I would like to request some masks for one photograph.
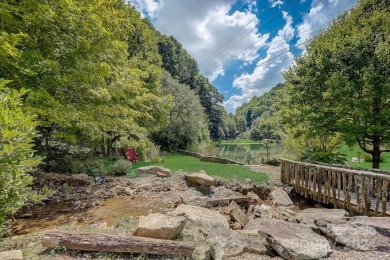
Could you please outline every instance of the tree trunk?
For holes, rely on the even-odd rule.
[[[380,140],[379,136],[374,136],[373,141],[372,159],[372,168],[377,169],[379,169],[380,163],[381,150],[380,149]]]
[[[42,247],[54,248],[58,246],[63,246],[68,249],[85,251],[106,252],[116,252],[120,253],[124,252],[135,253],[141,253],[159,255],[191,256],[196,248],[192,244],[180,241],[165,240],[131,236],[122,236],[110,235],[95,233],[90,233],[59,231],[48,231],[44,236],[42,240]]]

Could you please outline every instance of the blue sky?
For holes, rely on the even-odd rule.
[[[294,57],[304,51],[306,41],[310,39],[328,26],[329,22],[339,14],[349,9],[355,5],[358,0],[233,0],[129,0],[143,15],[149,18],[159,31],[165,34],[174,36],[182,43],[184,48],[197,60],[200,72],[212,82],[225,97],[224,106],[228,112],[234,112],[239,105],[250,100],[254,96],[260,96],[277,84],[284,81],[282,74],[293,63]]]

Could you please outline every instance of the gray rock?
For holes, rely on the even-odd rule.
[[[6,251],[0,252],[0,259],[3,260],[23,260],[23,254],[21,250],[13,250],[9,251]]]
[[[185,176],[185,179],[189,182],[194,185],[200,185],[208,187],[212,186],[214,182],[214,178],[210,176],[203,172],[199,172],[197,173],[189,174]]]
[[[235,194],[232,190],[228,189],[227,188],[223,186],[218,186],[220,187],[212,187],[212,198],[220,198],[218,199],[224,198],[231,197],[235,195]]]
[[[147,166],[138,168],[136,171],[136,173],[137,177],[141,177],[147,175],[147,176],[152,175],[158,176],[158,173],[163,174],[165,178],[171,176],[171,170],[168,169],[160,166],[156,166],[152,165],[151,166]]]
[[[280,188],[276,188],[270,193],[270,197],[273,205],[278,206],[285,206],[285,207],[289,206],[293,206],[293,202],[292,201],[288,195],[284,190]]]
[[[390,252],[390,218],[386,217],[353,217],[355,218],[333,219],[316,219],[315,223],[319,228],[323,232],[334,240],[338,244],[340,244],[354,250],[363,251],[373,251]]]
[[[266,223],[266,220],[262,218],[256,218],[254,219],[250,219],[248,223],[247,223],[243,229],[244,230],[254,230],[258,231],[259,227],[263,224]]]
[[[174,211],[170,212],[170,215],[177,216],[184,216],[191,221],[192,225],[201,226],[213,228],[223,227],[224,228],[229,228],[229,224],[227,220],[223,215],[216,211],[208,209],[202,207],[180,204]]]
[[[210,260],[212,259],[210,246],[206,245],[200,245],[196,247],[194,252],[192,256],[192,259],[197,260]]]
[[[230,214],[233,218],[236,221],[243,227],[247,224],[249,220],[247,216],[241,209],[235,201],[232,201],[228,206],[230,210]]]
[[[207,207],[208,197],[204,196],[191,196],[189,197],[182,197],[183,203],[187,205],[199,206],[200,207]]]
[[[271,212],[273,211],[271,207],[264,204],[260,205],[256,205],[253,210],[253,214],[257,217],[260,217],[264,219],[271,218],[272,218],[273,213]]]
[[[265,246],[261,243],[235,231],[222,229],[218,229],[211,233],[207,238],[207,242],[211,248],[211,254],[215,260],[225,259],[226,257],[239,255],[246,252],[250,252],[260,254],[265,254],[267,250]]]
[[[177,237],[181,233],[185,226],[187,221],[185,217],[177,216],[167,216],[159,213],[155,213],[149,215],[145,217],[141,217],[138,225],[134,233],[134,236],[145,237],[160,239],[173,239]]]
[[[258,226],[259,234],[263,236],[267,241],[268,246],[272,247],[279,255],[289,260],[304,259],[317,259],[326,257],[331,251],[331,247],[328,240],[324,237],[319,235],[306,226],[300,224],[282,221],[281,220],[272,219]]]
[[[303,210],[302,211],[296,214],[296,220],[300,223],[306,224],[312,227],[317,227],[314,223],[315,218],[316,219],[342,219],[345,217],[349,216],[349,213],[343,209],[336,209],[316,208],[311,208]]]

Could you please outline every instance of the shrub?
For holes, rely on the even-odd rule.
[[[367,162],[372,162],[372,155],[367,153],[365,153],[363,157],[366,163]],[[383,160],[383,156],[382,155],[384,154],[381,154],[380,158],[380,162],[381,162],[385,161]]]
[[[311,149],[305,153],[301,156],[300,160],[312,163],[321,162],[321,163],[336,164],[343,164],[347,161],[345,155],[341,153],[337,152],[323,151],[324,150],[315,149]]]
[[[117,176],[124,175],[125,175],[131,170],[132,164],[126,160],[122,159],[118,159],[113,165],[109,167],[107,171],[107,175]]]
[[[23,110],[21,98],[27,91],[23,89],[19,91],[10,89],[5,86],[8,82],[0,79],[0,234],[7,217],[14,213],[25,204],[28,198],[31,193],[27,187],[31,182],[32,178],[28,173],[41,162],[40,158],[34,156],[32,145],[33,139],[36,135],[34,117]]]

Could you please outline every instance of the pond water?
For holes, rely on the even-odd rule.
[[[262,158],[266,159],[267,155],[267,150],[266,145],[259,142],[258,144],[216,144],[217,149],[214,155],[220,157],[228,159],[247,164],[258,164],[262,163]],[[269,158],[273,158],[279,152],[281,148],[280,144],[275,143],[268,145]]]

